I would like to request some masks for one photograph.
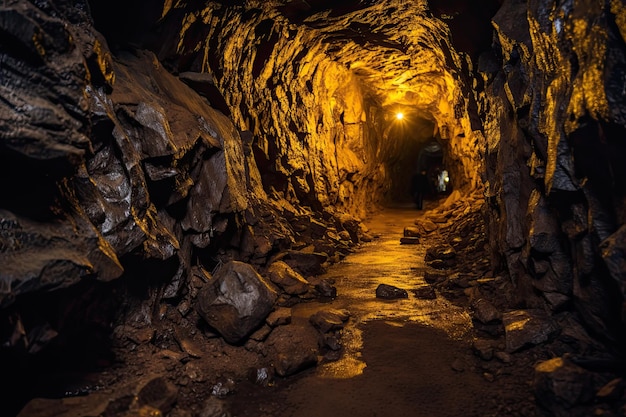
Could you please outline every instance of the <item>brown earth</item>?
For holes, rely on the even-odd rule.
[[[88,375],[39,375],[37,397],[22,410],[20,417],[128,416],[163,415],[172,417],[315,416],[548,416],[535,403],[532,386],[535,364],[574,349],[562,340],[510,354],[505,352],[504,330],[501,321],[485,325],[475,320],[472,303],[478,293],[503,312],[511,301],[503,295],[510,293],[508,278],[495,274],[489,261],[481,214],[482,199],[476,196],[457,201],[453,195],[446,206],[445,199],[427,202],[425,212],[406,206],[385,209],[366,221],[374,241],[362,245],[344,260],[329,267],[323,278],[333,281],[339,295],[334,300],[301,302],[292,307],[292,325],[307,326],[308,318],[321,309],[348,309],[352,315],[341,332],[341,356],[336,360],[320,359],[319,365],[288,377],[271,376],[272,361],[263,334],[241,346],[231,346],[205,327],[192,311],[184,316],[176,308],[165,308],[154,328],[116,328],[115,360],[103,369]],[[428,233],[423,231],[418,244],[400,244],[407,226],[414,226],[416,219],[432,219],[438,230]],[[445,242],[455,247],[457,255],[445,265],[425,261],[427,250]],[[406,289],[409,297],[390,301],[376,298],[376,287],[382,283]],[[487,343],[494,357],[480,358],[474,347],[477,338]],[[250,372],[265,368],[270,370],[270,376],[260,384],[254,382]]]

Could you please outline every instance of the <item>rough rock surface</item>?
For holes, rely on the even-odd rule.
[[[240,262],[232,261],[225,265],[214,275],[212,279],[200,292],[198,296],[197,307],[199,314],[230,343],[239,343],[265,320],[273,308],[277,297],[276,290],[261,277],[250,265]]]
[[[573,307],[581,316],[589,329],[602,339],[619,345],[624,342],[624,322],[617,312],[623,309],[622,273],[616,267],[623,254],[613,257],[619,250],[619,229],[624,223],[625,168],[622,161],[626,155],[621,139],[626,129],[622,92],[617,86],[626,75],[626,52],[624,45],[626,8],[619,2],[604,3],[540,1],[529,2],[505,1],[493,18],[495,34],[493,47],[481,54],[476,66],[475,93],[485,134],[485,193],[489,202],[488,220],[494,260],[508,271],[526,305],[556,311]]]
[[[442,143],[456,189],[440,207],[415,225],[422,235],[449,234],[441,244],[468,258],[434,256],[423,276],[443,297],[480,299],[481,291],[501,292],[504,307],[544,312],[560,323],[563,338],[596,349],[579,324],[614,353],[625,351],[624,221],[626,107],[622,101],[626,71],[626,7],[619,1],[591,2],[586,0],[486,1],[477,7],[485,17],[479,23],[467,18],[462,2],[351,1],[332,8],[329,2],[248,1],[244,2],[135,1],[123,11],[102,1],[11,0],[0,5],[0,273],[0,365],[22,372],[20,360],[47,349],[67,353],[107,350],[108,343],[166,345],[176,339],[188,359],[199,353],[192,336],[153,328],[165,318],[186,331],[196,314],[191,307],[218,267],[234,259],[262,268],[279,259],[308,279],[348,254],[353,245],[371,239],[358,222],[382,200],[402,195],[420,143],[435,138]],[[475,273],[447,274],[455,262],[485,263],[476,257],[489,245],[493,279],[478,287]],[[487,236],[473,231],[477,213],[459,197],[470,190],[481,192],[486,201]],[[500,322],[477,319],[480,329],[497,337],[504,330]],[[401,109],[413,123],[409,134],[392,116]],[[335,297],[331,285],[319,285],[320,292]],[[246,347],[262,350],[261,336]]]

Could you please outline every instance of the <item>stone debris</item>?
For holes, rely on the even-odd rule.
[[[413,237],[418,238],[424,234],[423,228],[415,227],[407,226],[409,227],[405,227],[403,233],[404,237]]]
[[[568,417],[574,413],[570,410],[576,405],[588,403],[592,401],[596,392],[594,388],[593,374],[564,357],[557,357],[540,363],[535,366],[535,375],[533,381],[533,388],[536,399],[541,406],[557,417]]]
[[[408,294],[406,290],[393,286],[385,284],[380,284],[376,289],[376,297],[384,299],[397,299],[408,298]]]
[[[211,390],[211,395],[212,395],[218,398],[224,398],[231,394],[235,392],[236,384],[235,380],[231,377],[220,377],[216,383],[213,386]]]
[[[284,377],[294,374],[305,369],[316,365],[318,361],[319,347],[318,349],[319,339],[318,332],[310,325],[306,326],[290,324],[291,325],[280,326],[273,330],[266,343],[270,351],[270,357],[277,375]]]
[[[526,347],[543,343],[547,341],[559,331],[559,328],[555,322],[541,310],[516,310],[503,314],[502,320],[505,329],[506,343],[506,350],[510,353],[518,351]]]
[[[295,271],[286,263],[282,261],[277,261],[272,263],[268,269],[268,275],[271,281],[279,287],[286,293],[290,295],[301,295],[310,291],[313,287],[300,274]]]
[[[489,340],[481,339],[475,339],[472,345],[474,353],[482,359],[486,361],[491,360],[494,356],[494,349],[492,344]]]
[[[444,244],[432,247],[429,247],[426,252],[425,259],[426,261],[439,260],[448,260],[454,258],[456,255],[456,251],[451,245],[447,244]]]
[[[272,311],[266,319],[267,324],[272,327],[276,327],[282,325],[290,324],[292,319],[292,309],[284,307],[279,307]]]
[[[346,310],[328,309],[324,309],[316,312],[309,319],[310,323],[322,333],[326,333],[333,331],[341,330],[350,317],[350,313]]]
[[[501,321],[502,315],[492,303],[484,298],[478,298],[471,303],[471,307],[473,311],[473,318],[484,324],[488,324]]]
[[[412,244],[412,245],[421,243],[420,242],[420,238],[418,237],[404,237],[400,238],[400,243],[403,244]]]
[[[276,291],[249,265],[241,262],[231,261],[214,274],[213,278],[199,293],[196,306],[198,312],[209,325],[217,330],[228,343],[239,343],[264,321],[272,310],[277,297]]]

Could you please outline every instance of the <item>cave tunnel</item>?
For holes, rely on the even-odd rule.
[[[26,417],[63,416],[167,416],[171,417],[377,415],[454,416],[623,416],[626,412],[626,173],[624,169],[626,121],[626,6],[620,1],[490,0],[478,4],[463,0],[280,0],[202,1],[7,0],[0,5],[0,362],[6,384],[2,415]],[[415,205],[415,183],[424,171],[426,201]]]

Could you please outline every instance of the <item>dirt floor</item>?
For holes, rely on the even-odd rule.
[[[512,354],[506,352],[502,324],[482,325],[473,318],[471,299],[477,288],[499,308],[505,309],[507,277],[495,276],[489,261],[480,211],[481,198],[470,198],[442,208],[443,201],[429,201],[422,212],[409,205],[385,209],[366,221],[374,240],[363,244],[342,261],[329,267],[324,278],[332,281],[337,289],[337,297],[330,301],[313,300],[292,306],[292,324],[305,323],[314,312],[328,308],[349,310],[350,316],[341,333],[341,355],[287,377],[270,376],[259,383],[258,372],[271,364],[262,335],[242,346],[232,346],[197,323],[192,313],[182,314],[180,307],[162,309],[160,321],[150,326],[116,329],[116,359],[97,372],[79,375],[38,375],[36,384],[45,388],[32,390],[35,398],[19,413],[19,417],[154,416],[182,417],[307,416],[523,416],[550,416],[537,407],[531,386],[535,363],[562,354],[567,347],[557,344],[528,349]],[[436,267],[424,261],[428,248],[452,241],[457,249],[455,263]],[[437,225],[437,230],[420,237],[418,244],[400,244],[406,227],[415,226],[415,219],[428,219]],[[378,284],[394,285],[407,291],[408,298],[388,300],[375,297]],[[476,339],[489,342],[488,353],[476,351]]]
[[[239,394],[229,399],[232,416],[288,416],[309,417],[337,415],[363,416],[529,416],[542,415],[536,409],[530,385],[533,358],[521,357],[506,363],[496,360],[483,363],[473,352],[472,343],[475,333],[465,297],[460,296],[451,301],[439,293],[435,299],[420,299],[412,294],[411,290],[429,285],[424,280],[426,247],[437,243],[442,236],[423,237],[419,245],[400,244],[404,229],[435,206],[432,200],[421,212],[408,205],[387,208],[366,222],[375,238],[341,263],[331,267],[325,277],[333,279],[338,290],[338,297],[329,305],[349,310],[353,315],[344,331],[345,352],[340,360],[322,365],[287,380],[277,380],[274,386],[263,390],[242,388]],[[409,290],[409,298],[394,300],[376,299],[375,288],[382,283]],[[295,314],[305,317],[324,305],[309,303],[295,307]],[[472,259],[449,274],[476,267]],[[483,262],[483,271],[488,271],[488,264]],[[486,253],[482,253],[477,259],[485,259]],[[476,225],[476,232],[481,232],[480,225]]]

